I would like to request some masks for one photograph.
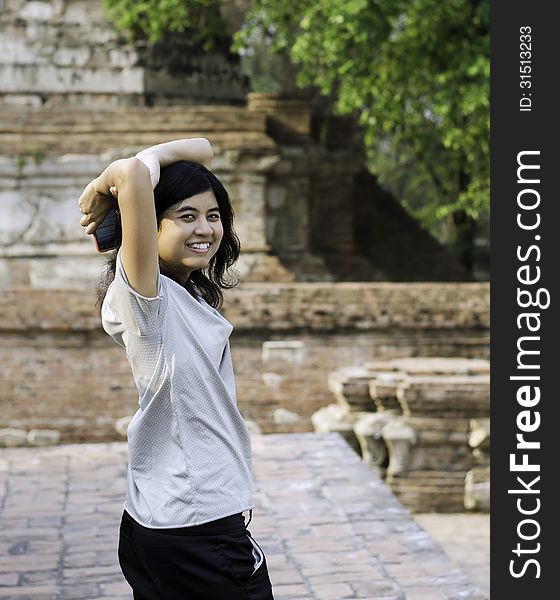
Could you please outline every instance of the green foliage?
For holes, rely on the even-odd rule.
[[[253,0],[245,28],[237,34],[236,45],[240,49],[258,32],[269,37],[273,49],[287,52],[299,68],[297,79],[300,86],[316,86],[322,93],[335,99],[337,113],[357,115],[363,128],[372,171],[381,174],[381,180],[401,189],[401,196],[418,215],[433,223],[456,211],[464,211],[475,220],[488,211],[489,203],[489,0],[297,0]]]
[[[167,34],[171,33],[188,31],[195,41],[201,43],[205,49],[210,49],[214,44],[217,38],[223,36],[225,24],[219,10],[221,0],[103,0],[104,9],[108,17],[118,30],[126,32],[127,36],[130,41],[146,39],[152,44],[162,40]]]
[[[237,34],[234,49],[243,55],[258,89],[276,92],[280,81],[285,79],[285,55],[297,66],[297,84],[302,87],[313,86],[335,101],[335,110],[340,114],[355,114],[362,127],[370,168],[436,236],[454,220],[450,216],[463,213],[476,220],[485,220],[489,210],[489,0],[285,0],[253,0],[241,31]],[[225,25],[220,13],[225,0],[103,0],[109,16],[118,28],[127,31],[130,38],[158,42],[168,33],[184,31],[207,49],[224,33]],[[277,61],[268,51],[279,54]]]
[[[40,165],[44,161],[45,157],[44,151],[40,150],[36,144],[32,143],[26,145],[21,153],[16,156],[16,166],[18,170],[18,174],[21,175],[24,169],[29,163],[30,158],[36,165]]]

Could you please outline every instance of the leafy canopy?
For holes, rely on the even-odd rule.
[[[244,28],[237,35],[237,48],[243,46],[258,31],[267,33],[272,40],[272,49],[289,51],[291,58],[299,67],[298,85],[318,87],[323,94],[335,98],[337,113],[357,115],[364,130],[365,140],[374,171],[397,172],[399,181],[409,181],[403,188],[414,194],[423,189],[428,196],[421,199],[423,212],[433,212],[440,218],[454,211],[462,210],[475,219],[484,214],[489,207],[489,0],[297,0],[254,0]],[[405,164],[409,174],[403,178],[402,168]]]
[[[146,38],[151,44],[162,40],[167,34],[187,31],[207,49],[211,48],[216,40],[223,32],[225,23],[219,12],[220,0],[103,0],[104,9],[108,17],[118,30],[125,31],[130,41]]]
[[[256,40],[268,39],[271,50],[287,54],[298,67],[297,81],[302,87],[313,86],[336,101],[335,108],[339,114],[355,114],[362,125],[371,168],[425,224],[432,225],[446,215],[462,210],[475,220],[488,215],[489,199],[489,0],[284,0],[252,0],[244,25],[237,34],[235,48],[239,51],[250,49]],[[130,38],[147,38],[149,42],[159,41],[168,33],[185,31],[208,49],[224,33],[225,24],[219,9],[228,3],[223,0],[103,0],[108,15],[119,29],[127,31]]]

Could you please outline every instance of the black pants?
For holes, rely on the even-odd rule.
[[[264,552],[254,540],[246,527],[242,513],[196,526],[172,529],[154,529],[141,526],[124,510],[121,523],[118,554],[122,572],[133,590],[134,600],[274,600]]]

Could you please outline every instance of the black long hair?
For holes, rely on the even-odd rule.
[[[191,294],[199,293],[210,306],[220,308],[223,302],[222,290],[231,288],[238,284],[238,275],[229,271],[240,255],[240,242],[233,228],[234,213],[228,193],[216,176],[204,166],[190,161],[178,161],[162,169],[159,182],[154,191],[154,195],[157,223],[159,227],[163,213],[171,206],[185,199],[207,191],[213,191],[218,204],[223,230],[223,236],[217,252],[210,260],[206,268],[193,271],[185,283],[181,282],[176,274],[160,266],[160,272],[180,284]],[[120,235],[118,245],[108,258],[98,285],[98,298],[96,306],[100,307],[110,284],[114,279],[116,270],[116,256],[121,244]]]

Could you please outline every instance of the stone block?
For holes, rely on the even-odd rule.
[[[54,63],[62,67],[86,67],[91,57],[92,52],[90,48],[86,47],[63,47],[57,49],[54,53],[52,59]],[[126,66],[131,66],[130,64]]]
[[[373,377],[369,382],[369,393],[378,411],[390,414],[402,414],[402,409],[397,396],[399,384],[407,378],[405,373],[394,371],[381,371],[379,372],[374,372]]]
[[[357,454],[361,455],[361,447],[354,430],[355,423],[365,414],[358,412],[352,412],[348,408],[338,404],[331,404],[321,408],[311,415],[311,421],[316,433],[325,433],[336,432],[340,434]]]
[[[262,430],[258,423],[254,420],[249,419],[245,419],[245,422],[249,431],[249,433],[253,436],[257,436],[262,434]]]
[[[301,363],[303,361],[305,350],[304,343],[299,340],[290,341],[284,340],[279,341],[265,341],[262,346],[262,359],[263,363],[278,360],[296,365]]]
[[[440,512],[445,513],[464,512],[464,485],[465,477],[464,472],[449,472],[443,470],[439,471],[422,471],[388,474],[387,481],[392,490],[402,503],[413,512]]]
[[[488,462],[490,457],[490,421],[489,417],[484,419],[471,419],[470,424],[470,428],[471,432],[469,438],[469,445],[473,450],[473,454],[481,463]]]
[[[19,429],[13,428],[4,428],[0,430],[0,447],[10,447],[25,446],[27,443],[27,431]]]
[[[468,510],[483,512],[488,513],[490,510],[490,466],[483,466],[481,467],[475,467],[466,474],[464,490],[464,507]]]
[[[288,425],[302,422],[302,417],[296,413],[281,407],[274,410],[273,415],[273,419],[275,423],[279,424]]]
[[[115,423],[115,429],[119,435],[126,438],[127,434],[127,430],[130,423],[134,415],[128,415],[119,419]]]
[[[55,445],[59,443],[61,438],[61,434],[59,430],[43,429],[31,429],[27,435],[27,443],[31,446],[48,446]]]
[[[335,397],[338,403],[352,411],[375,411],[376,407],[371,398],[369,392],[369,382],[371,378],[371,374],[366,368],[353,366],[339,369],[329,374],[328,381],[328,387]]]
[[[415,444],[417,436],[415,430],[411,427],[402,419],[397,418],[389,420],[382,430],[382,436],[387,446],[389,453],[388,475],[398,473],[409,470],[409,465],[411,450],[411,446]]]
[[[409,376],[399,385],[397,396],[404,416],[417,415],[460,416],[465,418],[472,417],[486,417],[490,411],[489,388],[489,375],[480,375],[453,375]]]
[[[394,369],[405,372],[410,375],[429,375],[446,374],[450,375],[489,374],[490,370],[490,364],[488,360],[478,359],[468,359],[460,357],[412,357],[408,358],[398,358],[390,361]]]
[[[386,413],[371,414],[365,413],[356,420],[354,427],[354,431],[360,446],[362,458],[369,466],[382,470],[388,466],[388,460],[389,456],[386,444],[382,436],[383,429],[391,419],[396,417]]]
[[[306,135],[310,134],[311,116],[311,98],[307,95],[302,95],[298,97],[293,92],[285,95],[261,93],[248,93],[247,98],[248,111],[261,112],[271,116],[280,126],[285,128],[290,132],[294,132]]]
[[[33,0],[26,3],[21,9],[19,16],[24,19],[32,20],[47,21],[53,17],[53,2]]]

